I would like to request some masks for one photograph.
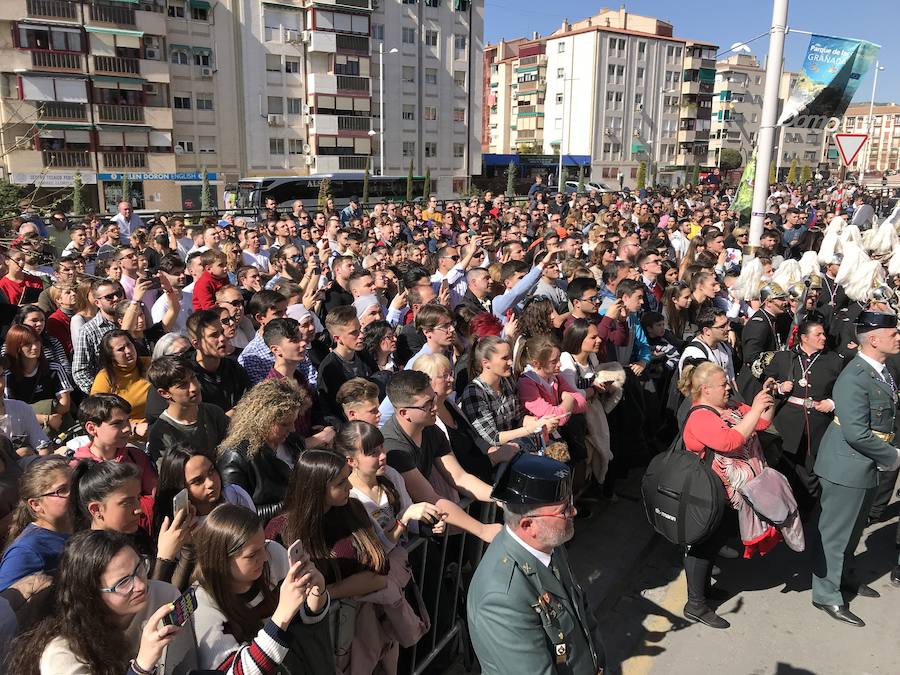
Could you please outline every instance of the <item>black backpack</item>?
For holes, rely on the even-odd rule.
[[[648,466],[642,481],[641,490],[646,514],[651,524],[657,532],[671,542],[680,545],[693,545],[702,541],[715,531],[721,521],[726,505],[726,496],[723,482],[712,470],[714,451],[707,449],[704,457],[685,449],[682,432],[678,434],[669,449],[653,458]],[[716,410],[708,406],[696,406],[690,409],[688,416],[698,409]]]

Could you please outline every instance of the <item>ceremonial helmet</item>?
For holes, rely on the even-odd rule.
[[[776,282],[769,282],[762,286],[759,291],[759,300],[764,303],[769,300],[780,299],[788,299],[788,293]]]
[[[819,290],[823,288],[823,283],[821,274],[813,272],[807,276],[805,280],[806,286],[810,289],[815,290]]]

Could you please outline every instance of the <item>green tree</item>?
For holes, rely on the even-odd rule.
[[[25,195],[24,187],[16,185],[4,180],[0,180],[0,217],[8,217],[20,214],[19,203]]]
[[[583,165],[579,165],[578,174],[578,180],[576,188],[576,193],[580,195],[585,193],[585,171]]]
[[[720,153],[719,167],[724,172],[732,171],[741,167],[743,160],[741,153],[737,150],[729,148],[723,148]]]
[[[517,167],[514,161],[510,160],[506,170],[506,194],[507,198],[512,198],[515,194],[515,185],[518,172]]]
[[[637,189],[639,190],[646,187],[647,165],[645,161],[641,161],[639,165],[636,180]]]
[[[798,164],[796,158],[792,160],[787,176],[787,181],[790,185],[796,183],[798,176],[797,172]]]
[[[207,170],[204,166],[201,171],[200,209],[205,212],[212,210],[213,206],[211,202],[211,193]]]
[[[411,158],[410,160],[407,179],[406,200],[407,203],[411,203],[413,200],[413,159]]]
[[[422,196],[423,202],[427,204],[431,191],[431,184],[430,167],[426,167],[425,177],[424,179]]]
[[[804,165],[801,170],[800,181],[804,184],[810,181],[812,176],[811,168],[807,165]]]
[[[322,180],[319,186],[319,190],[317,198],[317,206],[319,211],[325,211],[327,200],[331,197],[330,184],[330,179],[326,177],[322,179]]]
[[[131,203],[131,196],[132,190],[130,178],[130,174],[126,171],[123,175],[121,183],[121,195],[120,199],[127,202]]]
[[[774,185],[777,181],[777,177],[775,163],[773,159],[770,163],[769,172],[769,184]]]
[[[370,162],[372,157],[367,157],[366,160],[364,176],[361,199],[362,200],[361,207],[364,211],[366,209],[369,195]]]
[[[80,172],[76,170],[73,179],[72,204],[71,209],[73,214],[77,216],[83,214],[84,210],[82,196],[82,181]]]

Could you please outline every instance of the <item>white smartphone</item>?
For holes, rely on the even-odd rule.
[[[173,499],[173,517],[177,514],[179,510],[188,508],[189,498],[187,489],[185,488],[176,494]]]
[[[301,560],[305,554],[305,550],[301,541],[298,539],[289,547],[288,552],[289,564],[292,565]]]

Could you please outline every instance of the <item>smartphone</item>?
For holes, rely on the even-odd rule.
[[[293,565],[302,559],[305,553],[305,550],[301,541],[298,539],[288,548],[288,554],[289,564]]]
[[[173,499],[173,517],[177,514],[179,510],[188,508],[189,498],[187,489],[185,488],[176,494]]]
[[[172,603],[173,607],[172,611],[165,615],[162,620],[164,625],[168,625],[183,626],[197,608],[197,602],[194,588],[192,587]]]

